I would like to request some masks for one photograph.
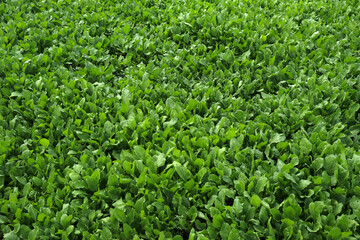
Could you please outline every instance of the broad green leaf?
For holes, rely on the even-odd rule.
[[[215,228],[221,228],[222,225],[224,221],[222,216],[219,214],[218,214],[214,216],[213,219],[213,224]]]
[[[36,227],[34,229],[29,232],[28,239],[31,240],[35,240],[39,229]]]
[[[236,240],[241,239],[240,235],[238,231],[239,230],[233,229],[231,229],[228,237],[228,240]]]
[[[283,142],[285,140],[285,136],[281,134],[276,133],[273,135],[272,136],[270,140],[270,143],[276,143]]]
[[[45,219],[46,215],[44,213],[40,213],[38,216],[37,220],[41,222]]]
[[[307,138],[303,137],[300,141],[300,147],[301,153],[305,154],[303,155],[308,155],[312,150],[312,144]]]
[[[159,167],[164,166],[164,165],[166,161],[165,155],[166,154],[160,153],[154,157],[155,159],[155,163],[157,167]]]
[[[266,177],[262,176],[258,179],[258,180],[255,187],[255,192],[258,194],[262,192],[265,188],[268,183],[268,179]]]
[[[228,223],[224,222],[221,227],[220,231],[220,235],[222,239],[227,239],[229,238],[229,234],[232,228]]]
[[[126,35],[127,34],[130,32],[131,26],[129,24],[125,24],[122,29]]]
[[[184,184],[184,188],[188,190],[189,191],[193,190],[193,188],[195,185],[196,184],[194,180],[192,179],[189,180],[189,181]]]
[[[20,239],[14,231],[10,231],[12,232],[6,233],[3,235],[4,239],[5,240],[16,240]]]
[[[360,199],[354,198],[353,197],[350,201],[350,207],[355,210],[360,210]]]
[[[286,218],[285,218],[280,221],[284,223],[288,226],[292,226],[296,223],[290,219]]]
[[[99,186],[100,176],[100,170],[98,169],[96,169],[92,174],[91,176],[87,176],[85,179],[88,189],[93,192],[97,191]]]
[[[342,232],[345,232],[352,229],[352,227],[357,223],[353,220],[349,218],[351,217],[348,215],[340,215],[342,216],[338,217],[336,226],[340,228]]]
[[[143,159],[145,156],[146,150],[141,146],[135,146],[134,149],[135,154],[138,158],[139,159]]]
[[[251,205],[252,205],[256,208],[258,208],[261,204],[262,201],[261,198],[257,195],[256,194],[252,196],[250,200]]]
[[[339,239],[341,235],[341,231],[338,227],[334,227],[329,231],[328,235],[329,239]]]
[[[300,180],[300,182],[299,186],[301,190],[306,188],[307,186],[311,184],[311,181],[309,180]]]
[[[61,218],[60,222],[63,227],[67,227],[70,223],[71,219],[72,221],[73,215],[69,215],[69,217],[67,214],[63,214],[61,217]]]
[[[334,173],[337,167],[338,162],[337,161],[337,157],[334,155],[328,155],[330,156],[326,156],[324,162],[324,167],[328,174],[331,175]]]
[[[197,207],[193,206],[189,209],[188,213],[187,213],[191,221],[194,221],[196,218],[198,213],[196,208]]]
[[[124,223],[123,228],[123,232],[126,238],[129,239],[131,236],[133,231],[131,227],[131,226],[126,223]]]
[[[101,232],[101,236],[100,238],[104,240],[107,240],[112,239],[112,233],[109,228],[105,227],[104,227]]]
[[[198,101],[197,101],[194,99],[190,99],[187,105],[186,110],[187,111],[191,111],[196,108],[197,104],[198,106]]]
[[[113,129],[113,124],[111,122],[107,121],[104,123],[104,129],[107,134],[112,134],[113,132],[112,133]]]
[[[50,143],[51,142],[47,139],[43,138],[38,142],[46,149],[47,149]]]
[[[146,175],[148,171],[148,167],[145,167],[142,171],[138,179],[137,180],[136,185],[140,187],[143,187],[146,183],[147,176]]]
[[[175,169],[175,170],[179,175],[182,180],[186,181],[190,178],[191,174],[186,168],[187,167],[182,166],[180,163],[176,162],[174,163]]]
[[[324,159],[322,158],[316,158],[311,164],[311,168],[312,168],[316,171],[317,171],[321,169],[324,163]]]

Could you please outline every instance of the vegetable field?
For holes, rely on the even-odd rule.
[[[358,0],[118,0],[0,0],[0,238],[7,240],[26,239],[122,239],[200,239],[258,240],[303,239],[360,240],[360,4]]]

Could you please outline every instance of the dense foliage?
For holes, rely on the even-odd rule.
[[[61,1],[9,0],[0,2],[0,238],[9,239],[294,239],[360,239],[360,90],[360,4],[358,0],[214,0],[210,1],[190,0],[69,0]]]

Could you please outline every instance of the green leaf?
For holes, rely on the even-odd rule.
[[[188,170],[179,163],[177,162],[174,163],[175,169],[175,170],[181,178],[182,180],[186,181],[190,178],[191,174]]]
[[[271,215],[273,216],[275,220],[280,221],[281,217],[281,213],[280,210],[279,210],[276,208],[272,208],[270,211]]]
[[[256,194],[252,196],[250,200],[251,205],[252,205],[256,208],[258,208],[261,204],[262,201],[261,198],[257,195]]]
[[[232,228],[229,234],[228,239],[229,240],[236,240],[241,239],[240,235],[238,231],[239,230],[233,229]]]
[[[342,232],[345,232],[351,230],[352,228],[356,223],[354,220],[351,220],[349,215],[343,215],[337,218],[336,226],[340,228]]]
[[[6,233],[3,235],[4,239],[5,240],[18,240],[20,239],[14,231],[10,231],[12,232]]]
[[[329,231],[328,235],[329,239],[339,239],[341,235],[341,231],[340,228],[336,227],[334,227]]]
[[[37,236],[37,234],[39,230],[36,226],[34,229],[29,232],[28,239],[31,240],[35,240]]]
[[[280,221],[285,224],[287,225],[285,226],[292,226],[296,223],[290,219],[286,218],[285,218]]]
[[[135,155],[138,159],[142,159],[141,160],[145,158],[146,150],[141,146],[135,146],[134,149]]]
[[[131,26],[129,24],[125,24],[122,29],[125,34],[128,34],[130,32]]]
[[[307,155],[312,151],[312,145],[310,141],[306,138],[302,138],[300,141],[300,150],[302,154]]]
[[[268,184],[268,179],[266,177],[262,176],[261,176],[257,182],[255,187],[255,191],[257,194],[261,193]]]
[[[282,134],[275,133],[274,136],[273,134],[270,140],[270,143],[277,143],[282,142],[286,139],[284,135]]]
[[[201,148],[208,149],[209,147],[209,141],[207,137],[203,137],[199,138],[196,142],[196,146],[197,146]]]
[[[350,201],[350,207],[354,210],[359,210],[360,212],[360,199],[356,198],[352,198]]]
[[[68,216],[67,214],[63,214],[61,217],[60,224],[61,222],[61,224],[64,228],[68,227],[68,224],[69,226],[71,219],[72,221],[73,216],[71,215]]]
[[[12,92],[10,96],[11,97],[19,97],[23,96],[23,94],[19,92],[15,92],[17,91],[13,92]]]
[[[103,240],[107,240],[112,239],[112,233],[109,228],[105,227],[104,226],[101,232],[101,237],[99,237]]]
[[[165,154],[161,153],[160,153],[154,157],[155,159],[155,165],[158,167],[164,166],[164,165],[166,161]]]
[[[275,55],[270,59],[269,64],[270,65],[274,65],[275,61],[275,57],[277,57]]]
[[[268,212],[268,208],[264,206],[262,206],[259,213],[259,219],[262,224],[266,223],[268,221],[269,217]]]
[[[311,184],[311,181],[309,180],[300,180],[299,188],[302,190],[306,188],[307,186]]]
[[[50,143],[48,139],[43,138],[38,142],[46,149],[47,149]]]
[[[351,231],[347,231],[349,232],[342,232],[341,237],[341,239],[347,239],[347,238],[352,236],[353,234],[353,232]]]
[[[311,168],[315,170],[316,171],[320,170],[323,166],[324,162],[324,159],[322,158],[316,158],[311,164]]]
[[[188,214],[189,217],[191,222],[193,222],[196,218],[198,213],[196,207],[194,206],[192,206],[189,210],[187,214]]]
[[[37,218],[37,220],[41,222],[44,221],[44,220],[46,216],[44,213],[40,213]]]
[[[75,227],[72,225],[71,225],[67,227],[65,231],[65,235],[68,236],[74,231]]]
[[[195,181],[192,179],[189,180],[189,181],[184,184],[184,188],[188,190],[189,191],[193,190],[193,188],[195,185]]]
[[[91,176],[86,176],[85,179],[87,186],[90,191],[95,192],[97,191],[99,187],[100,175],[100,170],[98,169],[96,169],[92,174]]]
[[[309,210],[312,217],[315,221],[319,220],[320,216],[320,214],[322,210],[325,205],[324,203],[320,201],[315,201],[317,202],[311,202],[309,205]]]
[[[226,133],[225,137],[227,140],[231,140],[232,138],[237,137],[235,136],[237,135],[236,128],[230,128]]]
[[[329,175],[332,175],[335,171],[337,167],[338,163],[337,161],[337,157],[334,155],[330,155],[326,156],[326,157],[324,161],[324,167],[326,171]]]
[[[233,207],[235,214],[240,214],[243,210],[243,205],[241,204],[239,199],[237,198],[234,200]]]
[[[222,225],[224,221],[222,216],[220,214],[216,214],[213,218],[213,224],[215,228],[221,228]]]
[[[221,227],[220,231],[220,235],[222,239],[228,239],[229,235],[230,232],[232,228],[228,223],[224,222]]]
[[[138,179],[137,180],[136,185],[140,187],[143,187],[146,183],[147,176],[146,176],[148,171],[148,167],[144,167],[144,168],[141,173]]]
[[[131,239],[130,238],[132,235],[132,231],[133,233],[131,226],[125,223],[124,222],[123,229],[124,234],[127,239]]]
[[[190,99],[185,110],[186,111],[191,111],[196,108],[197,104],[198,106],[198,101],[197,101],[194,99]]]
[[[104,129],[107,134],[111,134],[111,136],[113,132],[112,132],[114,127],[112,123],[108,121],[107,120],[104,124]]]

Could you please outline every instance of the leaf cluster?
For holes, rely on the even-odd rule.
[[[15,0],[0,3],[0,126],[0,233],[3,239],[293,239],[359,239],[360,207],[360,77],[360,33],[359,2],[355,0],[328,1],[234,0],[191,1],[187,0],[146,0],[103,1],[87,0],[35,1]]]

